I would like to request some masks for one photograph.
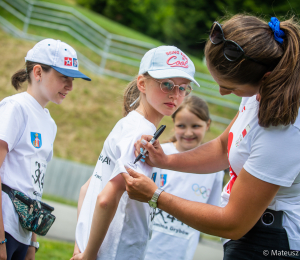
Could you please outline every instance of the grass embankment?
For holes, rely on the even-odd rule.
[[[105,140],[108,135],[116,123],[122,116],[123,92],[127,82],[113,78],[99,77],[92,74],[82,68],[79,69],[92,78],[92,82],[88,82],[81,79],[75,79],[73,91],[69,93],[66,99],[61,105],[56,105],[50,102],[47,107],[49,110],[58,127],[58,131],[54,145],[54,156],[75,161],[92,165],[96,162]],[[0,30],[0,51],[2,59],[0,65],[0,100],[7,96],[17,93],[11,85],[10,79],[14,72],[24,67],[24,58],[28,50],[33,47],[34,43],[18,39],[11,36]],[[167,140],[172,134],[172,121],[170,117],[165,117],[161,123],[167,125],[167,129],[159,140]],[[205,138],[206,141],[217,136],[222,130],[217,124],[213,124],[210,131]],[[23,90],[26,91],[26,83]]]
[[[68,260],[72,257],[74,248],[74,243],[59,241],[52,240],[42,237],[38,237],[38,242],[39,240],[40,246],[39,250],[36,254],[35,259],[38,260]]]
[[[43,0],[41,1],[67,6],[73,8],[109,32],[115,34],[146,42],[156,45],[156,46],[163,45],[161,42],[129,28],[111,20],[99,14],[87,9],[77,5],[75,0]],[[33,25],[29,25],[27,33],[37,35],[50,38],[59,39],[73,46],[76,50],[80,52],[96,64],[101,64],[101,56],[97,54],[91,50],[87,48],[79,41],[66,32]],[[129,65],[120,65],[120,63],[111,60],[107,60],[106,64],[106,68],[115,71],[130,75],[136,75],[138,71],[137,67]],[[19,29],[23,31],[23,22],[14,16],[4,9],[0,7],[0,15],[6,19]],[[192,57],[190,56],[194,63],[197,71],[201,72],[208,73],[206,66],[202,62],[201,60],[196,57]]]

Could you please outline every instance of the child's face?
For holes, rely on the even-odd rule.
[[[46,102],[50,101],[54,103],[59,104],[65,99],[69,91],[70,92],[73,88],[73,78],[65,76],[62,74],[53,69],[52,69],[47,73],[43,73],[41,84],[42,88],[41,87],[43,96]]]
[[[177,140],[176,145],[177,150],[182,151],[186,151],[194,148],[200,145],[205,135],[205,134],[209,127],[209,123],[202,120],[186,108],[184,108],[176,114],[175,119],[175,136]]]
[[[173,114],[175,112],[182,102],[184,98],[184,96],[180,96],[179,93],[178,86],[175,86],[173,90],[169,93],[165,93],[161,90],[160,85],[161,84],[155,80],[157,79],[148,78],[146,81],[146,98],[148,103],[159,113],[164,116],[169,116]],[[176,85],[187,84],[191,82],[187,79],[183,78],[170,78],[175,84]]]

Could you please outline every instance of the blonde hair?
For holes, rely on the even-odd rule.
[[[136,76],[127,86],[124,93],[123,102],[123,115],[124,117],[128,115],[131,111],[135,110],[140,104],[140,92],[137,86],[137,77],[139,76]],[[143,74],[143,76],[148,77],[149,75],[147,72]],[[132,106],[130,105],[133,103],[134,103]]]

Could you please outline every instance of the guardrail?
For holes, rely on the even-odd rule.
[[[134,75],[129,75],[119,71],[115,71],[107,68],[107,62],[110,61],[119,63],[137,68],[141,59],[146,51],[156,46],[151,44],[122,36],[110,33],[86,17],[74,8],[56,4],[45,2],[29,0],[0,0],[0,12],[2,10],[3,16],[0,15],[0,23],[5,30],[15,36],[29,40],[38,41],[45,37],[28,33],[29,26],[34,26],[34,28],[47,28],[67,33],[79,42],[97,56],[93,61],[85,55],[77,50],[78,56],[81,64],[93,73],[100,75],[106,75],[122,79],[128,81],[132,80]],[[240,98],[232,95],[222,97],[218,91],[218,87],[211,76],[203,73],[196,72],[195,77],[200,82],[201,88],[195,87],[193,93],[199,95],[209,103],[215,104],[237,110],[239,106]],[[228,124],[232,120],[212,115],[212,119],[223,124]],[[22,31],[20,27],[19,20],[22,24]],[[14,19],[9,19],[10,15]]]
[[[49,163],[47,167],[44,184],[44,194],[48,194],[54,196],[63,198],[74,201],[77,201],[79,196],[81,186],[90,178],[94,170],[94,166],[87,165],[66,160],[65,159],[53,158]]]

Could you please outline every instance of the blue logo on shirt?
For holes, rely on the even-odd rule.
[[[162,187],[166,184],[167,180],[167,174],[160,174],[160,187]]]
[[[42,145],[42,140],[41,135],[40,133],[32,132],[31,133],[31,144],[36,148],[40,148]]]
[[[152,175],[151,179],[155,182],[156,182],[156,180],[157,172],[153,172]]]

